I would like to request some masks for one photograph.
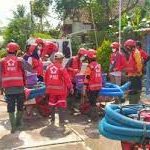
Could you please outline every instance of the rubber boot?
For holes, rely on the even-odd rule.
[[[135,93],[137,94],[129,94],[128,96],[129,104],[138,104],[140,100],[140,93]]]
[[[55,123],[55,107],[52,107],[51,110],[51,125],[54,125]]]
[[[16,116],[16,127],[17,129],[22,130],[22,121],[23,111],[17,111]]]
[[[99,120],[98,108],[95,106],[91,106],[90,113],[90,119],[95,122]]]
[[[15,118],[15,113],[9,113],[9,118],[11,126],[11,133],[14,133],[16,129]]]
[[[63,108],[58,108],[59,120],[59,126],[58,130],[62,132],[65,131],[65,127],[64,124],[65,126],[64,116],[64,112]]]

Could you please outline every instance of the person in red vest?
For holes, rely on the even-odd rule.
[[[127,62],[126,70],[129,80],[131,83],[130,90],[128,94],[129,103],[131,104],[135,104],[139,103],[140,99],[141,92],[142,86],[142,72],[143,66],[142,57],[140,52],[136,47],[136,42],[134,40],[130,39],[129,38],[126,42],[125,40],[124,46],[128,51],[130,55],[129,54],[129,58]]]
[[[120,51],[119,53],[119,48],[120,46],[118,42],[114,42],[111,44],[112,52],[110,56],[110,65],[109,69],[111,81],[119,85],[121,85],[121,75],[124,69],[125,69],[126,63],[126,58]]]
[[[4,88],[6,98],[7,102],[7,110],[9,114],[9,118],[11,125],[11,133],[14,133],[18,127],[18,130],[21,126],[21,122],[23,111],[23,103],[25,98],[24,89],[25,84],[24,75],[24,70],[30,71],[30,72],[32,71],[32,67],[28,64],[21,58],[16,56],[16,54],[19,48],[19,46],[17,43],[11,42],[12,43],[8,43],[6,49],[7,47],[7,56],[3,58],[0,62],[0,81],[1,79],[0,86],[2,88]],[[17,103],[17,112],[15,117],[15,106]]]
[[[91,120],[96,121],[98,120],[98,114],[96,105],[96,101],[98,96],[98,94],[102,86],[102,79],[101,66],[96,60],[96,51],[92,49],[90,49],[87,55],[89,63],[86,70],[85,75],[85,86],[86,86],[85,88],[87,92],[88,98],[91,106],[90,115]]]
[[[77,55],[72,57],[67,63],[65,67],[66,68],[72,82],[75,93],[74,91],[74,95],[70,95],[67,102],[68,102],[68,106],[72,114],[73,112],[74,114],[75,103],[77,99],[78,93],[77,95],[76,86],[75,78],[77,74],[81,71],[82,61],[84,59],[84,55],[88,54],[87,53],[87,50],[84,48],[80,48],[78,51]]]
[[[46,70],[45,77],[46,90],[46,94],[48,94],[49,98],[49,105],[52,109],[51,117],[52,119],[52,124],[54,123],[55,119],[55,108],[58,108],[59,115],[59,119],[60,127],[64,125],[64,114],[63,110],[66,109],[67,105],[67,103],[66,99],[69,92],[70,91],[73,95],[73,87],[69,76],[66,69],[62,66],[64,55],[60,52],[56,52],[54,56],[54,62],[49,65]]]
[[[35,73],[36,71],[37,75],[38,81],[39,81],[43,82],[44,78],[43,80],[43,64],[41,58],[40,59],[41,52],[37,45],[38,44],[33,43],[35,44],[31,44],[28,51],[29,51],[30,55],[30,56],[27,61],[30,65],[31,64],[34,71]]]
[[[74,56],[67,62],[66,66],[65,66],[68,72],[71,79],[72,83],[75,83],[75,75],[80,72],[82,64],[82,58],[87,52],[88,51],[84,48],[80,48],[76,56]]]

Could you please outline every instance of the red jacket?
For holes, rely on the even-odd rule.
[[[37,59],[32,57],[32,65],[33,69],[37,74],[38,75],[43,76],[43,64],[41,59]]]
[[[87,82],[89,91],[90,90],[100,90],[102,86],[102,80],[101,69],[101,65],[99,64],[95,61],[94,61],[90,63],[87,68],[86,73],[86,77],[88,77],[87,80],[88,78]]]
[[[48,66],[48,67],[45,74],[45,79],[46,89],[46,93],[53,95],[66,95],[66,94],[68,90],[68,89],[72,88],[72,84],[66,69],[62,67],[63,66],[59,63],[56,62],[52,63]]]
[[[44,46],[41,51],[41,57],[45,57],[43,56],[47,55],[51,56],[52,53],[54,53],[58,52],[58,48],[56,44],[52,42],[45,42]]]
[[[16,57],[16,56],[11,55],[9,56],[8,56],[2,59],[1,63],[3,71],[2,72],[2,86],[3,88],[14,87],[20,87],[24,86],[24,72],[22,66],[21,58]]]
[[[66,67],[71,80],[72,82],[75,78],[75,75],[81,70],[81,66],[82,64],[77,56],[73,56],[75,57],[72,57],[70,64],[67,66]]]
[[[112,66],[112,69],[109,71],[122,71],[126,66],[127,61],[126,60],[125,56],[121,53],[120,54],[118,50],[117,52],[111,54],[110,59],[110,66]]]

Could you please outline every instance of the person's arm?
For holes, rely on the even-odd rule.
[[[70,78],[68,73],[66,69],[64,68],[62,73],[63,75],[64,80],[65,84],[66,85],[68,90],[70,90],[70,92],[72,95],[74,91],[73,90],[73,85]]]
[[[66,69],[70,68],[70,67],[72,64],[72,59],[73,58],[69,59],[65,66]]]
[[[31,64],[30,64],[24,60],[22,60],[22,68],[27,71],[29,72],[33,72],[33,70]]]

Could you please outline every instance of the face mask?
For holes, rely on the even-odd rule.
[[[115,51],[116,53],[116,49],[112,49],[113,54]]]
[[[39,45],[38,48],[41,49],[42,49],[42,45]]]
[[[39,57],[41,55],[41,51],[39,49],[37,53],[38,55]]]
[[[80,61],[83,61],[85,58],[85,56],[82,56],[80,59]]]

